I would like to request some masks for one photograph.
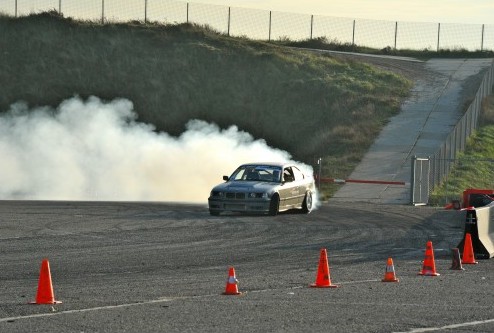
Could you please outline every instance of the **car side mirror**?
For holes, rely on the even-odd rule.
[[[226,181],[230,180],[229,179],[229,177],[227,176],[223,176],[223,180]]]

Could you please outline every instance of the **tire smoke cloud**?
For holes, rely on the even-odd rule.
[[[120,201],[160,201],[206,203],[211,188],[222,181],[222,176],[230,174],[238,165],[248,162],[288,161],[292,158],[289,153],[268,146],[264,140],[254,140],[251,135],[233,126],[223,130],[216,125],[199,120],[192,120],[187,123],[185,132],[177,138],[163,132],[156,132],[154,126],[136,121],[137,117],[131,101],[124,99],[105,101],[93,96],[86,100],[76,97],[63,101],[56,109],[45,107],[29,109],[26,103],[20,102],[12,105],[8,111],[0,115],[0,199],[39,200],[97,200]],[[312,167],[297,163],[305,173],[312,174]]]

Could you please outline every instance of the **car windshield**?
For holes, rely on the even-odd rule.
[[[231,175],[230,180],[241,181],[257,181],[276,182],[280,182],[281,168],[277,166],[261,165],[242,165]]]

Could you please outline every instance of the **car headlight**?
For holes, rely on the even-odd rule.
[[[211,191],[210,196],[213,197],[222,197],[224,196],[224,192],[218,191]]]
[[[257,193],[253,192],[248,194],[248,198],[254,199],[256,198],[258,199],[263,198],[261,199],[269,198],[268,193]]]

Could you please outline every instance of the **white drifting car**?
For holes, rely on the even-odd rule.
[[[210,215],[218,215],[224,211],[255,213],[267,213],[271,215],[276,215],[281,211],[300,208],[304,213],[310,213],[313,207],[313,197],[315,186],[312,175],[305,175],[296,165],[289,163],[248,163],[238,167],[231,176],[222,176],[225,182],[214,187],[211,192],[208,201]]]

